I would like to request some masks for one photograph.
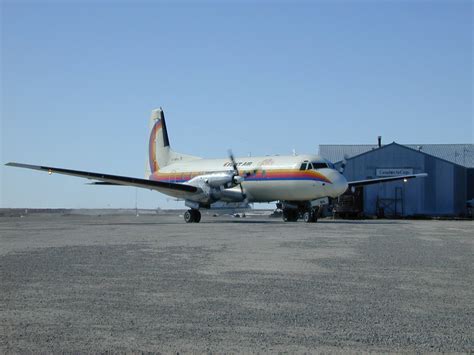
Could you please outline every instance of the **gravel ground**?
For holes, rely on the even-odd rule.
[[[172,215],[149,216],[89,216],[52,214],[0,218],[0,352],[42,351],[47,352],[77,351],[82,352],[131,351],[192,352],[295,352],[319,351],[340,352],[351,351],[402,352],[474,352],[473,327],[474,312],[473,259],[474,223],[466,221],[344,221],[322,220],[316,224],[288,223],[264,217],[240,219],[204,216],[201,224],[185,224],[180,217]]]

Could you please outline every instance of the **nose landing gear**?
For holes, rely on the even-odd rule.
[[[303,214],[303,218],[304,222],[309,223],[316,223],[317,221],[318,212],[318,208],[313,208],[313,209],[306,211]]]
[[[313,207],[304,205],[302,206],[298,206],[298,208],[283,208],[282,213],[283,221],[288,222],[296,222],[301,217],[305,223],[316,223],[319,211],[319,207]]]
[[[193,209],[189,209],[191,210],[187,210],[184,214],[184,219],[186,223],[199,223],[201,219],[201,214],[199,210]]]

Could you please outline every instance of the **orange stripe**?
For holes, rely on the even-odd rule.
[[[159,171],[159,166],[156,160],[156,139],[157,135],[161,128],[161,120],[158,120],[154,125],[151,131],[149,142],[149,158],[150,168],[152,173]]]
[[[265,175],[260,171],[251,177],[266,179],[265,178],[287,177],[289,178],[293,177],[298,178],[305,177],[313,177],[329,183],[332,183],[327,177],[320,173],[315,171],[302,171],[295,169],[274,169],[270,170],[266,170]],[[163,179],[167,179],[171,178],[176,179],[184,179],[188,180],[192,178],[200,175],[204,175],[206,173],[199,171],[194,171],[190,172],[173,172],[169,173],[161,172],[156,172],[153,177],[158,180]],[[242,170],[240,175],[243,175],[247,172]]]

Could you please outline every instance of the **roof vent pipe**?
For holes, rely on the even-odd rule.
[[[378,136],[378,146],[380,149],[382,145],[381,142],[382,137],[380,136]]]

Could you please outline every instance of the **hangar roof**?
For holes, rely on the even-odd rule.
[[[474,168],[474,144],[399,144],[401,145],[442,159],[456,164],[470,168]],[[353,157],[370,151],[378,148],[378,145],[370,145],[364,144],[362,145],[319,145],[319,155],[328,160],[335,163],[343,160],[345,153],[349,157]]]

